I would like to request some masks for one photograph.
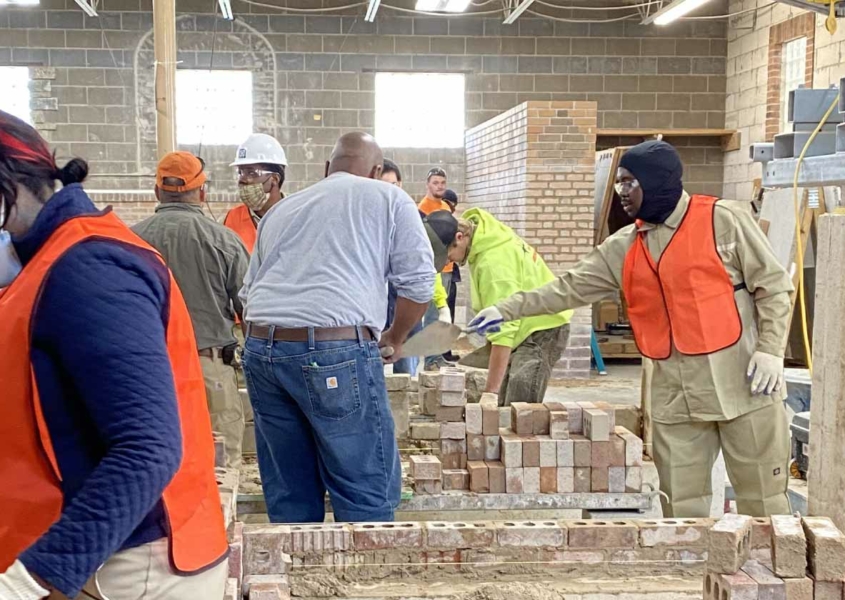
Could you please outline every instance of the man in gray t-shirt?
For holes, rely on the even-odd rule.
[[[413,201],[402,189],[379,180],[383,162],[382,152],[371,135],[353,132],[340,138],[328,163],[326,179],[285,199],[266,214],[258,228],[258,238],[240,297],[244,301],[247,332],[244,366],[259,435],[258,457],[270,519],[274,522],[321,522],[324,518],[324,495],[329,490],[336,521],[391,521],[400,497],[401,470],[379,348],[398,357],[405,338],[424,313],[433,292],[435,272],[432,247]],[[396,315],[390,329],[381,333],[386,318],[388,281],[397,289]]]

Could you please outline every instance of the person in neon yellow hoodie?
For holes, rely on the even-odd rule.
[[[463,213],[455,239],[449,249],[449,259],[461,265],[468,264],[470,271],[472,308],[475,312],[495,304],[517,292],[533,290],[557,279],[538,252],[507,226],[482,209],[472,208]],[[555,314],[531,317],[504,323],[499,331],[486,335],[490,347],[489,371],[486,391],[499,394],[499,405],[506,406],[513,402],[542,402],[554,366],[567,346],[572,310]]]

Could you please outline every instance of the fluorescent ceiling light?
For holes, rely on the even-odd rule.
[[[39,5],[39,0],[0,0],[0,6],[8,5],[17,6],[35,6]]]
[[[710,1],[711,0],[675,0],[668,5],[642,21],[644,25],[652,23],[659,25],[666,25],[686,15]]]
[[[466,11],[470,4],[470,0],[417,0],[415,9],[419,11],[434,12],[443,12],[458,13]]]
[[[221,11],[222,17],[227,20],[234,20],[233,14],[231,6],[230,0],[218,0],[218,4]]]
[[[75,0],[76,4],[85,12],[85,14],[91,17],[97,17],[98,15],[96,11],[95,5],[95,0]]]
[[[523,0],[521,4],[511,11],[505,20],[503,24],[513,24],[534,1],[535,0]]]
[[[376,14],[380,6],[381,0],[369,0],[369,3],[365,18],[365,21],[370,22],[374,22],[375,20]]]

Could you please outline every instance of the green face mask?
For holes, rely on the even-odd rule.
[[[258,183],[252,184],[243,184],[238,186],[238,192],[240,201],[253,211],[259,211],[266,205],[269,199],[269,194],[265,192],[263,184]]]

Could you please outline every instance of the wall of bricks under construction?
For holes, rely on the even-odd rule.
[[[466,138],[466,205],[482,207],[511,227],[540,253],[554,273],[561,274],[591,250],[593,238],[593,192],[597,109],[595,101],[531,101],[522,104],[468,131]],[[562,377],[587,377],[590,369],[590,344],[591,308],[577,310],[572,322],[569,346],[557,369]]]
[[[585,24],[550,21],[525,14],[513,26],[504,26],[499,15],[445,18],[413,16],[382,6],[376,23],[363,22],[364,7],[312,16],[284,13],[234,0],[235,23],[214,17],[215,2],[208,0],[179,0],[177,34],[179,68],[250,69],[254,74],[254,128],[279,137],[289,156],[287,191],[294,191],[321,178],[329,149],[340,134],[353,129],[372,130],[374,121],[374,77],[376,71],[460,72],[466,74],[466,125],[471,128],[525,101],[596,101],[598,127],[721,127],[724,123],[726,34],[725,21],[687,21],[668,27],[640,26],[634,21]],[[101,0],[98,19],[85,16],[72,0],[43,0],[38,7],[5,7],[0,13],[0,65],[22,65],[55,69],[49,86],[40,83],[42,96],[34,114],[62,157],[78,155],[90,160],[93,170],[89,190],[149,190],[155,161],[151,0]],[[386,149],[403,168],[410,193],[420,196],[426,171],[435,164],[446,168],[452,187],[464,191],[464,149]],[[687,176],[704,190],[717,194],[722,184],[721,154],[716,139],[695,141],[703,158]],[[234,146],[204,146],[200,151],[212,169],[213,197],[225,202],[235,183],[228,165],[235,151]],[[124,194],[107,200],[129,206],[120,212],[133,220],[149,213],[155,205],[151,195]],[[288,7],[311,8],[350,4],[345,0],[288,0]],[[590,13],[596,19],[618,17],[618,10]],[[391,0],[390,5],[412,7],[414,0]],[[725,11],[724,2],[713,2],[712,11]]]

